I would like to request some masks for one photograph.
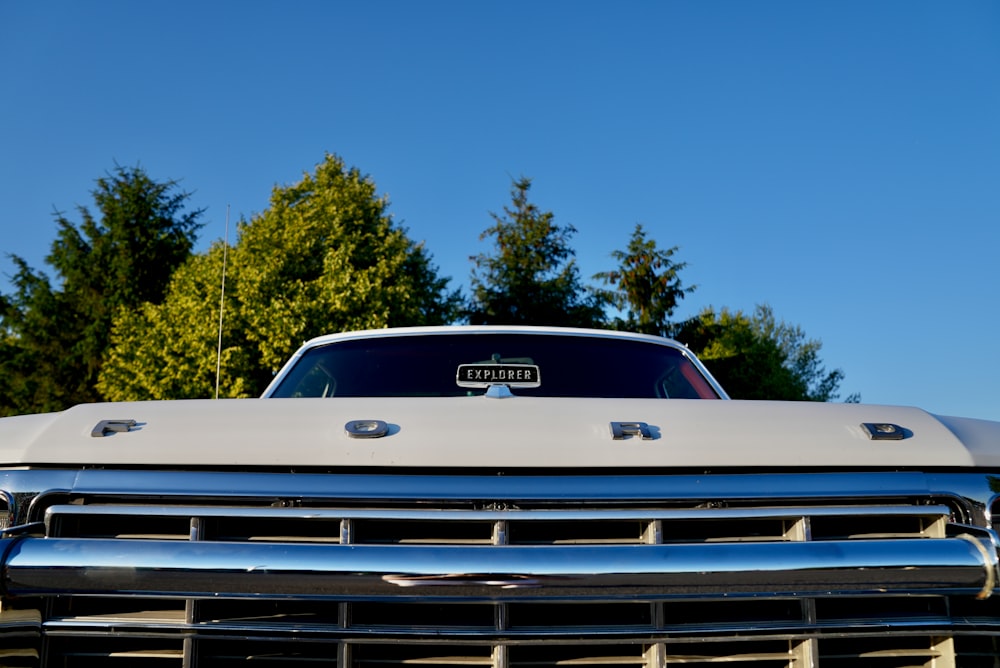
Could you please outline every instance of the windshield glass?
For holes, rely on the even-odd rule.
[[[533,365],[537,367],[537,387],[512,386],[513,394],[524,396],[569,397],[718,399],[718,395],[693,363],[676,348],[639,341],[599,337],[497,333],[477,333],[396,337],[376,337],[342,341],[310,349],[300,358],[270,396],[280,398],[303,397],[366,397],[471,396],[484,394],[485,388],[459,386],[456,379],[460,365]]]

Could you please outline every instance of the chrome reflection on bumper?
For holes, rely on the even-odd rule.
[[[357,600],[408,597],[496,601],[534,599],[606,600],[611,599],[646,600],[706,596],[834,596],[930,593],[989,597],[996,581],[997,551],[990,538],[967,535],[941,539],[860,540],[807,543],[752,543],[610,546],[487,546],[337,545],[40,538],[27,537],[1,540],[5,595],[26,596],[45,594],[126,594],[146,596],[231,597],[271,596]]]

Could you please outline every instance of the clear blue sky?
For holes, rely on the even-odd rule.
[[[156,180],[178,179],[205,214],[199,249],[223,235],[227,204],[234,220],[265,210],[272,186],[295,183],[330,151],[371,176],[412,238],[425,241],[441,273],[466,286],[471,256],[487,249],[477,237],[508,201],[511,177],[530,176],[533,201],[579,231],[572,241],[584,276],[612,267],[611,250],[624,247],[636,222],[662,247],[679,245],[685,283],[698,285],[677,316],[692,315],[706,305],[748,310],[762,302],[821,342],[825,364],[845,370],[842,393],[860,392],[865,402],[917,405],[937,413],[1000,419],[1000,307],[1000,3],[995,1],[845,0],[834,2],[715,0],[632,2],[238,1],[0,0],[0,273],[11,274],[11,252],[40,269],[55,233],[52,213],[89,205],[94,181],[116,165],[141,165]]]

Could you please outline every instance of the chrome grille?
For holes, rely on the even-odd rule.
[[[179,666],[279,665],[396,666],[644,666],[734,664],[753,666],[817,667],[996,666],[1000,602],[947,592],[838,594],[813,590],[807,595],[758,591],[614,596],[598,591],[549,596],[532,589],[507,589],[503,581],[487,593],[446,586],[412,595],[408,586],[346,595],[304,592],[228,593],[224,585],[209,593],[137,590],[130,594],[70,590],[33,593],[10,599],[0,619],[38,634],[35,643],[4,633],[0,665],[55,666]],[[274,546],[280,550],[343,548],[473,550],[554,550],[598,554],[651,547],[739,547],[829,544],[933,545],[974,530],[975,510],[961,497],[884,485],[884,494],[817,496],[783,494],[780,485],[761,485],[771,496],[723,495],[719,484],[701,496],[621,492],[628,485],[593,476],[574,494],[512,494],[491,498],[386,498],[331,494],[197,493],[114,493],[79,488],[43,494],[33,511],[46,524],[41,544],[147,546],[152,553],[164,546]],[[17,559],[11,560],[10,587],[17,586]],[[674,478],[663,476],[658,487],[671,491]],[[615,499],[599,490],[617,484]],[[48,576],[56,583],[63,575],[53,570]]]
[[[50,537],[368,544],[487,545],[525,545],[680,544],[722,542],[772,542],[865,539],[942,538],[952,510],[947,506],[903,504],[702,508],[682,509],[614,508],[470,510],[428,509],[285,508],[232,506],[105,505],[92,503],[84,505],[57,505],[49,508],[46,518]]]

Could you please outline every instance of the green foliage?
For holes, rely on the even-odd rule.
[[[220,394],[232,398],[258,395],[276,370],[304,340],[325,333],[368,328],[446,323],[454,318],[459,296],[446,290],[448,280],[440,278],[422,246],[411,241],[387,213],[388,200],[378,196],[373,181],[330,154],[314,171],[292,186],[274,188],[268,210],[239,226],[238,238],[228,257]],[[125,312],[115,321],[114,349],[101,378],[101,390],[113,399],[182,398],[210,397],[214,392],[219,299],[221,286],[222,246],[218,243],[207,255],[194,257],[177,275],[163,304]]]
[[[406,237],[405,230],[393,224],[387,212],[388,200],[378,197],[374,182],[354,169],[347,170],[340,159],[329,155],[312,176],[306,175],[298,185],[274,190],[269,210],[240,229],[240,240],[233,256],[233,268],[240,273],[239,295],[250,341],[259,349],[263,365],[276,370],[305,338],[333,331],[425,324],[443,324],[453,318],[456,297],[446,294],[447,279],[440,279],[423,248]]]
[[[605,300],[626,316],[614,319],[614,328],[662,336],[666,335],[671,326],[669,319],[683,296],[694,291],[695,286],[684,288],[679,273],[687,264],[675,262],[672,258],[678,249],[677,245],[665,250],[658,249],[654,240],[647,240],[642,226],[637,224],[625,251],[616,250],[611,255],[619,264],[618,269],[599,273],[594,277],[613,289],[601,291]]]
[[[47,259],[62,278],[64,291],[75,299],[87,302],[89,307],[102,307],[107,311],[161,300],[173,272],[190,254],[202,211],[183,212],[190,194],[176,191],[176,182],[155,183],[141,168],[117,168],[114,173],[97,180],[97,187],[92,193],[102,219],[96,220],[84,206],[77,208],[83,222],[78,226],[61,215],[57,217],[59,232]]]
[[[524,177],[513,182],[511,207],[505,207],[503,215],[491,214],[495,223],[481,234],[480,240],[493,239],[494,254],[480,254],[471,258],[475,265],[471,278],[473,294],[466,311],[466,317],[473,324],[508,324],[575,326],[589,327],[602,325],[603,313],[601,300],[581,283],[569,241],[575,230],[571,225],[561,226],[554,223],[554,215],[541,209],[527,200],[531,181]]]
[[[806,338],[801,328],[777,321],[770,306],[760,305],[749,315],[724,309],[719,313],[708,307],[696,318],[676,324],[669,320],[681,299],[696,288],[683,286],[679,273],[686,265],[672,259],[679,248],[658,249],[655,242],[647,238],[641,225],[637,225],[626,250],[611,253],[620,265],[616,270],[599,273],[595,277],[613,288],[602,292],[607,302],[625,314],[613,322],[614,328],[676,338],[687,344],[704,361],[732,398],[751,399],[829,401],[837,397],[837,391],[844,375],[839,369],[827,373],[819,358],[820,342]],[[852,395],[847,401],[858,401],[858,396]]]
[[[16,291],[11,295],[0,295],[0,353],[0,415],[59,410],[74,404],[103,398],[95,386],[109,341],[112,318],[117,311],[161,300],[173,270],[190,254],[202,211],[184,211],[189,195],[178,190],[175,181],[155,182],[140,167],[120,168],[98,180],[92,193],[98,216],[81,206],[77,209],[83,222],[77,224],[57,213],[58,234],[46,259],[60,280],[55,287],[47,276],[32,269],[21,258],[13,257],[17,270],[12,279]]]
[[[64,408],[74,396],[89,396],[85,383],[86,376],[71,363],[76,342],[73,331],[77,318],[72,302],[64,293],[53,290],[47,277],[34,271],[20,257],[13,258],[17,270],[12,279],[15,289],[13,295],[0,295],[0,410],[0,415],[11,415]]]
[[[98,215],[79,207],[79,225],[57,214],[58,233],[47,259],[58,277],[57,284],[15,256],[14,292],[0,295],[0,415],[56,410],[86,401],[195,398],[215,395],[220,298],[224,260],[227,267],[220,367],[220,397],[247,397],[259,394],[277,368],[306,339],[323,333],[367,328],[450,323],[460,314],[475,324],[537,324],[590,327],[607,325],[602,308],[609,305],[619,312],[611,327],[679,338],[699,354],[734,399],[834,400],[844,373],[822,368],[819,341],[807,339],[800,328],[778,321],[769,307],[760,305],[752,314],[709,309],[685,323],[669,322],[680,300],[695,289],[682,284],[676,246],[660,250],[637,224],[626,249],[611,253],[619,267],[595,276],[606,288],[594,291],[581,283],[570,242],[575,228],[555,224],[553,215],[527,200],[531,182],[525,178],[513,181],[511,202],[480,237],[493,243],[492,253],[473,256],[472,296],[465,304],[438,274],[427,252],[394,223],[372,180],[330,154],[314,170],[295,185],[274,188],[268,210],[240,224],[234,246],[216,242],[204,254],[190,255],[201,211],[184,212],[188,194],[177,191],[175,182],[156,183],[138,168],[121,168],[99,180],[93,193]]]
[[[754,399],[828,401],[838,398],[837,390],[844,375],[841,370],[826,371],[819,358],[821,342],[806,338],[801,328],[777,321],[770,306],[760,304],[750,316],[739,311],[705,309],[699,316],[682,324],[674,336],[693,350],[734,399]],[[852,396],[847,401],[858,401],[857,396]]]
[[[212,397],[215,386],[220,298],[224,245],[217,241],[206,253],[193,256],[175,272],[165,300],[160,304],[145,303],[132,310],[122,309],[115,320],[112,341],[98,384],[102,393],[111,400],[144,400]],[[226,396],[252,396],[244,377],[252,376],[253,360],[239,343],[245,343],[240,315],[232,295],[238,279],[227,269],[226,297],[220,385],[226,389]]]

